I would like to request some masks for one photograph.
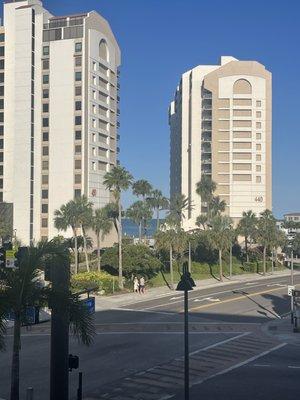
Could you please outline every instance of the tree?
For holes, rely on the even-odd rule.
[[[86,266],[88,273],[90,270],[89,265],[89,261],[87,248],[86,233],[86,229],[90,227],[92,223],[92,214],[93,216],[92,202],[88,201],[88,198],[84,195],[80,197],[76,197],[74,201],[74,208],[75,214],[77,218],[78,223],[81,229],[84,245],[84,250],[86,262]]]
[[[20,351],[21,347],[21,324],[26,322],[26,308],[29,306],[44,306],[49,304],[50,299],[56,298],[56,301],[60,301],[58,296],[50,287],[46,287],[41,283],[40,274],[40,270],[45,260],[54,257],[58,257],[62,262],[69,259],[69,253],[64,244],[58,244],[54,241],[41,241],[36,246],[32,245],[23,253],[17,269],[0,268],[0,280],[1,284],[0,297],[0,344],[4,350],[4,344],[3,335],[5,332],[5,327],[4,318],[9,312],[13,312],[14,318],[13,343],[13,348],[11,370],[11,400],[19,400]],[[76,334],[86,345],[90,344],[94,333],[92,316],[88,312],[87,308],[83,306],[78,297],[73,296],[70,291],[69,298],[70,320],[72,332]]]
[[[207,227],[208,222],[207,215],[203,214],[202,214],[198,216],[196,220],[196,225],[201,228],[202,227],[204,231]]]
[[[238,233],[244,237],[245,247],[246,259],[248,263],[249,261],[249,255],[248,248],[250,241],[250,240],[255,238],[256,232],[257,227],[256,226],[258,221],[255,214],[254,215],[253,211],[249,210],[250,211],[245,211],[242,213],[242,217],[239,222],[237,229]]]
[[[223,281],[223,276],[222,255],[223,251],[230,248],[232,241],[233,231],[232,226],[232,222],[231,218],[225,215],[224,216],[220,215],[215,215],[217,216],[212,217],[210,222],[211,224],[211,229],[209,232],[209,239],[212,245],[219,253],[219,271],[220,281]]]
[[[159,229],[160,223],[160,211],[163,210],[167,210],[169,207],[169,200],[165,197],[163,195],[161,191],[159,190],[153,190],[147,200],[154,211],[155,211],[156,215],[157,224],[156,225],[156,231],[160,230]]]
[[[206,213],[209,219],[210,215],[210,203],[213,197],[213,193],[215,192],[217,186],[215,182],[207,175],[202,175],[201,179],[196,185],[196,193],[201,197],[201,201],[205,203],[206,203]]]
[[[210,206],[209,204],[210,209],[210,213],[212,217],[225,211],[226,205],[226,201],[221,199],[219,196],[213,196],[210,202]]]
[[[123,246],[123,271],[124,275],[128,280],[132,278],[133,275],[142,275],[148,278],[150,278],[156,275],[160,269],[161,263],[155,255],[154,251],[147,246],[143,244],[129,244]],[[106,249],[102,257],[102,262],[103,268],[112,273],[118,273],[118,248],[115,246],[110,248]]]
[[[257,243],[263,247],[263,275],[266,275],[266,256],[267,248],[272,246],[276,239],[276,230],[277,232],[276,224],[276,220],[270,210],[267,209],[261,213],[257,223],[256,239]]]
[[[169,225],[175,225],[177,229],[181,228],[182,222],[182,221],[185,217],[184,212],[188,209],[189,205],[189,200],[182,194],[176,194],[175,196],[171,198],[170,203],[170,207],[169,212],[167,216],[166,221]]]
[[[54,211],[54,227],[60,231],[65,231],[69,228],[71,228],[73,232],[74,241],[74,245],[75,251],[74,250],[75,264],[75,273],[78,273],[78,241],[77,243],[78,237],[77,233],[78,223],[78,219],[77,206],[73,200],[65,204],[60,207],[60,209]]]
[[[132,188],[133,194],[139,197],[140,195],[142,198],[144,202],[145,200],[147,198],[145,197],[150,195],[152,190],[152,186],[147,180],[141,179],[142,180],[138,180],[132,184]]]
[[[112,170],[106,173],[104,177],[104,185],[113,193],[116,203],[118,207],[118,212],[117,227],[119,247],[119,285],[120,289],[123,289],[122,259],[122,214],[121,195],[122,191],[126,190],[131,186],[133,178],[131,174],[123,167],[119,166],[114,166]]]
[[[148,203],[146,202],[141,201],[137,201],[134,203],[127,209],[126,214],[127,217],[139,226],[139,240],[141,243],[142,239],[142,227],[147,225],[147,223],[152,217],[152,212]]]
[[[112,228],[113,223],[111,219],[108,215],[107,208],[103,207],[105,208],[96,209],[94,213],[94,215],[92,219],[92,228],[94,231],[96,235],[97,239],[97,250],[98,268],[99,273],[101,270],[101,240],[103,240],[105,236],[109,234]]]

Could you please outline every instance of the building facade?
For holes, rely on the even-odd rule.
[[[13,204],[13,225],[16,230],[16,236],[26,244],[33,240],[53,237],[58,234],[53,221],[54,211],[62,205],[77,196],[85,194],[95,207],[102,207],[111,200],[109,191],[103,186],[103,175],[117,163],[118,144],[119,86],[118,82],[120,59],[120,50],[108,22],[100,15],[94,11],[77,15],[56,17],[44,8],[41,0],[5,0],[4,5],[4,24],[0,32],[0,106],[0,168],[0,201]],[[66,232],[67,237],[72,232]]]
[[[216,193],[227,205],[225,213],[231,217],[236,225],[243,211],[251,210],[258,214],[267,208],[272,210],[272,166],[271,155],[272,133],[272,77],[262,64],[254,61],[240,61],[232,57],[223,56],[219,65],[200,65],[183,74],[181,80],[169,109],[170,141],[170,193],[171,197],[178,193],[184,194],[189,200],[189,206],[183,221],[184,229],[195,229],[196,217],[205,211],[205,205],[196,191],[196,185],[203,175],[209,175],[217,185]]]

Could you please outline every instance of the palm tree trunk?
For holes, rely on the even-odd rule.
[[[263,274],[265,277],[266,273],[266,246],[264,246],[263,251]]]
[[[246,261],[249,262],[248,246],[248,238],[249,237],[245,236],[245,247],[246,257]]]
[[[98,233],[97,236],[97,251],[98,267],[98,272],[102,271],[101,270],[101,260],[100,245],[100,233]]]
[[[174,282],[173,265],[173,252],[172,245],[170,245],[169,255],[170,259],[170,274],[171,288],[174,289]]]
[[[19,380],[20,364],[20,360],[19,355],[21,343],[21,318],[19,313],[15,314],[14,328],[13,347],[13,351],[11,371],[11,387],[10,400],[19,400]]]
[[[122,262],[122,216],[121,199],[119,199],[118,204],[119,215],[118,220],[119,229],[118,230],[118,238],[119,244],[118,242],[119,252],[119,288],[122,289],[123,289],[124,285],[123,284]]]
[[[84,225],[81,225],[82,235],[83,236],[84,250],[85,255],[86,263],[87,272],[90,272],[89,261],[88,257],[87,246],[86,239],[85,230],[83,226]]]
[[[223,250],[219,249],[219,270],[220,280],[222,283],[223,279],[223,272],[222,257],[222,251]]]
[[[73,228],[74,243],[74,247],[75,247],[74,252],[75,254],[74,253],[75,263],[75,274],[79,273],[78,272],[78,249],[77,236],[76,227]]]
[[[160,227],[159,208],[156,209],[156,214],[157,222],[156,231],[158,232]]]
[[[139,241],[141,244],[142,240],[142,221],[140,221],[139,224]]]

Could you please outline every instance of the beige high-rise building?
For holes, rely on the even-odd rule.
[[[95,207],[102,207],[112,199],[110,193],[103,184],[103,175],[117,163],[118,153],[118,68],[120,64],[120,49],[108,22],[95,11],[73,15],[55,16],[45,9],[41,0],[5,0],[4,5],[4,26],[0,28],[0,202],[10,203],[13,208],[13,226],[17,236],[25,245],[31,241],[56,236],[58,232],[54,225],[54,211],[74,197],[85,194]],[[71,236],[72,232],[68,230],[64,235]]]
[[[243,211],[251,210],[258,214],[267,208],[272,209],[272,161],[271,157],[272,137],[272,75],[263,65],[255,61],[241,61],[232,57],[222,56],[219,65],[200,65],[183,74],[175,93],[175,99],[171,103],[169,111],[169,121],[171,133],[170,146],[170,193],[171,197],[178,193],[184,194],[189,200],[189,207],[183,222],[184,229],[193,229],[198,215],[205,210],[205,205],[196,191],[196,185],[203,175],[209,175],[217,185],[216,194],[227,203],[225,213],[231,217],[236,224],[241,217]]]

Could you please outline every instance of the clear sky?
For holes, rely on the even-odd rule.
[[[300,129],[299,125],[300,111],[300,48],[300,25],[299,20],[300,2],[296,0],[279,1],[195,0],[44,0],[44,6],[57,15],[94,10],[98,11],[109,21],[118,41],[122,51],[121,84],[121,127],[120,131],[121,163],[133,174],[136,179],[145,178],[167,195],[169,190],[169,149],[168,106],[180,77],[183,72],[199,64],[213,64],[218,63],[220,55],[231,55],[242,60],[256,60],[264,64],[273,74],[273,206],[275,215],[279,217],[286,211],[300,211],[300,182],[299,178],[300,162]],[[127,206],[132,199],[129,194],[124,197]]]

